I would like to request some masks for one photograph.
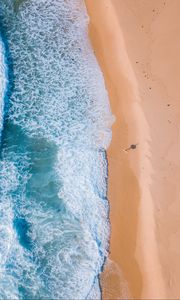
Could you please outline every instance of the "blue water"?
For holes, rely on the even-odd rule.
[[[111,125],[113,120],[103,79],[89,42],[87,32],[88,17],[82,0],[0,0],[0,134],[1,138],[0,153],[0,299],[100,299],[99,275],[108,253],[109,229],[107,191],[107,170],[106,149],[111,139]]]
[[[1,136],[3,128],[4,119],[5,111],[5,96],[8,83],[7,69],[6,65],[5,52],[5,47],[1,37],[0,35],[0,139],[1,141]]]

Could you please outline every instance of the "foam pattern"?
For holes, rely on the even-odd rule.
[[[0,36],[0,139],[1,137],[2,130],[3,126],[4,112],[4,101],[6,88],[7,82],[7,74],[5,60],[5,51],[3,42]]]
[[[0,299],[90,299],[100,299],[99,275],[108,253],[109,229],[108,213],[109,207],[106,194],[107,190],[107,168],[106,151],[111,139],[111,125],[113,121],[102,75],[90,45],[87,33],[88,18],[82,0],[26,0],[22,1],[0,0],[0,9],[1,31],[6,40],[8,48],[11,89],[8,100],[9,109],[4,121],[3,138],[1,144],[0,179],[0,213],[1,217],[0,250]]]

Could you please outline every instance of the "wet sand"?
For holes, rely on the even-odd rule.
[[[179,153],[180,139],[179,129],[180,101],[179,83],[180,71],[180,42],[179,38],[180,30],[180,23],[178,13],[180,9],[180,0],[175,0],[85,0],[90,18],[90,37],[99,63],[104,74],[105,82],[109,95],[112,111],[116,117],[116,121],[113,126],[113,135],[112,142],[108,150],[109,172],[109,182],[108,195],[110,202],[111,235],[110,248],[110,258],[102,276],[103,299],[127,299],[132,297],[136,299],[180,299],[180,288],[178,284],[180,276],[180,261],[178,253],[180,248],[180,204],[178,200],[180,193],[178,182],[180,178],[180,157]],[[131,144],[137,144],[136,148],[125,151]]]

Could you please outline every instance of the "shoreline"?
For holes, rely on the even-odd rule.
[[[126,47],[116,11],[116,1],[90,0],[85,0],[90,18],[90,37],[96,56],[104,75],[106,87],[108,91],[109,95],[112,112],[116,117],[116,122],[112,127],[113,137],[112,142],[107,152],[109,169],[108,196],[110,204],[111,240],[110,241],[110,260],[105,269],[101,277],[101,281],[103,292],[103,299],[109,299],[118,298],[123,299],[132,297],[136,299],[161,299],[165,298],[165,289],[159,259],[156,234],[154,230],[155,226],[154,207],[150,190],[152,172],[150,146],[151,139],[149,126],[143,111],[138,83],[132,66],[128,56]],[[126,152],[125,150],[132,144],[138,144],[136,149]]]

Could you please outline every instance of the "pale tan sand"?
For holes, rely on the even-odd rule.
[[[110,215],[112,230],[111,234],[110,261],[102,277],[103,294],[104,298],[115,299],[132,297],[138,299],[180,299],[180,261],[179,257],[180,241],[180,205],[179,201],[180,191],[178,184],[180,177],[180,137],[179,132],[180,98],[179,85],[180,71],[180,23],[179,18],[180,0],[86,0],[87,7],[90,18],[90,35],[95,52],[105,77],[106,86],[109,93],[112,110],[117,119],[113,127],[113,137],[111,145],[108,151],[109,169],[109,188],[108,192],[111,209]],[[138,143],[137,148],[133,150],[124,151],[129,145]]]

